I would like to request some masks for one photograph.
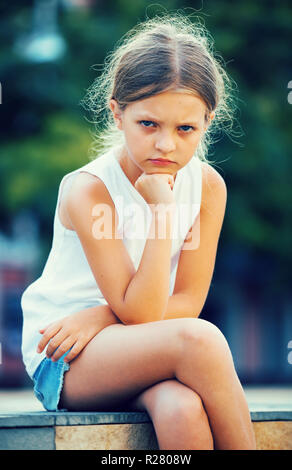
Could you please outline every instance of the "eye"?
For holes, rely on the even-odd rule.
[[[143,127],[148,127],[146,128],[153,127],[154,127],[155,123],[151,121],[143,120],[139,121],[139,124],[142,124]]]
[[[182,132],[190,133],[191,130],[194,130],[194,127],[188,125],[187,125],[180,126],[180,129],[184,131]]]

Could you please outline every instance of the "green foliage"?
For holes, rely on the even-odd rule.
[[[288,82],[292,80],[290,55],[291,39],[291,7],[288,1],[255,2],[251,0],[243,2],[211,1],[163,0],[157,4],[141,0],[133,2],[126,0],[99,0],[89,9],[61,9],[59,19],[60,29],[67,42],[67,54],[54,64],[28,64],[14,53],[13,45],[18,36],[30,29],[32,2],[15,2],[3,10],[0,21],[0,67],[3,96],[10,97],[1,105],[2,137],[0,168],[0,181],[2,192],[0,212],[4,218],[11,217],[24,207],[32,207],[47,227],[46,221],[52,218],[59,181],[63,175],[88,161],[92,127],[84,118],[85,111],[78,104],[98,73],[106,55],[126,32],[139,21],[164,10],[169,12],[185,8],[186,14],[199,15],[215,40],[215,48],[225,61],[227,70],[238,86],[238,120],[244,132],[237,143],[224,139],[214,146],[214,154],[209,156],[219,162],[216,166],[225,179],[228,187],[228,204],[224,227],[224,243],[237,242],[287,260],[292,257],[290,237],[291,229],[290,205],[291,195],[289,176],[291,172],[291,120],[292,106],[287,102]]]
[[[46,220],[52,217],[52,213],[56,203],[56,197],[57,187],[64,174],[89,162],[88,151],[91,140],[87,125],[74,115],[61,112],[47,116],[43,124],[42,131],[36,136],[30,136],[15,142],[7,142],[1,147],[2,155],[0,162],[1,185],[3,198],[5,202],[5,209],[11,216],[26,206],[34,209],[42,220]]]

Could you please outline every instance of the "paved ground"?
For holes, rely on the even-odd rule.
[[[277,386],[246,386],[244,389],[249,404],[253,410],[257,410],[276,409],[281,410],[292,409],[292,386],[285,386],[281,387]],[[34,395],[32,389],[27,388],[20,390],[0,390],[0,413],[20,412],[39,411],[45,411],[41,404]]]

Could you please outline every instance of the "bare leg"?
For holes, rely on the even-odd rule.
[[[207,415],[200,397],[192,390],[175,379],[170,379],[161,382],[148,388],[137,397],[131,404],[131,409],[142,410],[146,410],[151,418],[156,434],[160,450],[211,450],[214,448],[213,443],[213,439]]]
[[[216,448],[227,449],[253,449],[255,445],[251,422],[243,391],[236,374],[230,352],[224,337],[215,326],[203,320],[184,318],[126,326],[121,324],[112,325],[104,329],[91,341],[71,364],[70,370],[65,374],[63,391],[61,396],[62,406],[72,410],[101,409],[112,409],[120,406],[135,398],[146,389],[166,379],[176,379],[196,393],[202,400],[209,419]]]
[[[179,362],[176,372],[176,378],[197,392],[201,398],[208,416],[214,439],[215,449],[238,450],[248,449],[252,450],[256,448],[255,438],[246,399],[241,385],[235,370],[231,353],[225,338],[216,326],[206,321],[197,319],[197,323],[190,319],[185,319],[186,324],[190,320],[189,327],[183,330],[185,352],[183,356],[184,360]]]
[[[181,355],[182,345],[178,333],[182,320],[174,320],[153,322],[136,325],[130,325],[116,324],[106,327],[95,336],[82,351],[70,364],[70,370],[64,375],[64,384],[61,396],[62,406],[72,410],[103,410],[123,406],[137,395],[150,386],[165,379],[175,377],[175,369],[178,359]]]

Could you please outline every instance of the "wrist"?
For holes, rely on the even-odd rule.
[[[161,203],[162,202],[158,203],[152,204],[154,203],[149,204],[149,207],[153,215],[157,215],[159,216],[168,214],[172,216],[175,212],[176,208],[176,202],[165,202]]]
[[[152,217],[152,223],[150,231],[150,238],[157,238],[165,240],[165,239],[169,240],[172,236],[175,212],[175,208],[176,208],[174,204],[160,204],[156,205],[152,205],[151,209]]]
[[[78,317],[80,315],[82,316],[84,321],[86,322],[86,320],[90,320],[95,323],[100,327],[102,324],[105,327],[111,324],[120,322],[118,318],[111,309],[108,305],[100,305],[92,307],[83,310],[77,313]]]

